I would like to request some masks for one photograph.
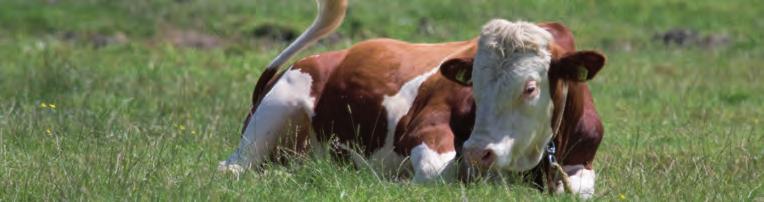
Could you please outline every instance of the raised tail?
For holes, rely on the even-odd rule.
[[[317,16],[311,25],[294,41],[275,58],[270,63],[261,75],[254,89],[252,100],[253,107],[257,106],[267,90],[267,85],[273,78],[279,70],[280,66],[287,62],[294,55],[305,48],[315,43],[315,42],[331,33],[341,24],[345,16],[347,5],[347,0],[316,0],[318,8],[318,12]]]

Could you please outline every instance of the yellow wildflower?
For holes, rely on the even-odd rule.
[[[54,104],[48,104],[49,108],[54,109],[56,109],[56,105]]]
[[[49,128],[47,129],[46,130],[47,135],[50,135],[48,136],[52,135],[52,130]]]
[[[45,108],[49,107],[48,106],[45,102],[41,102],[40,105],[40,107]]]
[[[625,200],[626,198],[624,194],[622,193],[620,194],[619,195],[619,199],[621,200]]]

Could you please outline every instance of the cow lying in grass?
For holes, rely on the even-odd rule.
[[[339,156],[346,156],[363,165],[372,165],[377,171],[395,174],[401,170],[413,174],[413,181],[418,182],[455,178],[459,171],[456,159],[463,157],[463,163],[479,170],[516,171],[541,170],[548,159],[543,157],[550,141],[557,144],[559,152],[554,154],[569,176],[573,191],[587,197],[593,193],[595,176],[592,162],[603,132],[602,126],[594,107],[586,81],[593,78],[604,65],[605,57],[594,51],[575,51],[572,33],[563,25],[555,23],[538,24],[492,20],[485,25],[477,38],[465,41],[434,44],[416,44],[390,39],[375,39],[361,42],[347,49],[323,53],[303,58],[278,75],[278,68],[294,54],[337,28],[345,15],[345,0],[319,0],[319,15],[313,25],[275,59],[261,76],[254,91],[252,108],[245,121],[240,146],[228,159],[220,164],[220,169],[238,173],[264,162],[280,147],[299,152],[307,152],[311,146],[329,144]],[[547,182],[554,189],[561,190],[558,178],[548,174],[548,178],[537,177],[536,181]]]

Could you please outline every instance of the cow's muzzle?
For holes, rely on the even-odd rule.
[[[487,169],[493,166],[496,160],[496,154],[492,150],[483,148],[464,148],[464,156],[465,160],[469,166],[476,167],[482,169]]]

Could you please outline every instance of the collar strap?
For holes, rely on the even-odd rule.
[[[567,100],[568,93],[569,89],[568,82],[564,80],[560,80],[560,81],[562,85],[562,97],[558,112],[555,119],[553,123],[553,133],[552,140],[553,140],[559,135],[560,129],[565,111]]]
[[[553,123],[553,135],[548,144],[546,150],[547,159],[549,164],[548,167],[552,170],[547,170],[550,175],[555,176],[559,176],[563,184],[564,191],[568,193],[572,193],[572,188],[569,177],[562,168],[557,161],[556,157],[556,153],[557,149],[556,147],[555,140],[559,135],[567,101],[568,91],[568,84],[566,80],[561,80],[562,84],[562,102],[559,107],[557,115]],[[550,192],[554,192],[555,188],[557,185],[555,180],[550,180],[548,187]],[[556,177],[552,177],[551,179],[558,178]]]

